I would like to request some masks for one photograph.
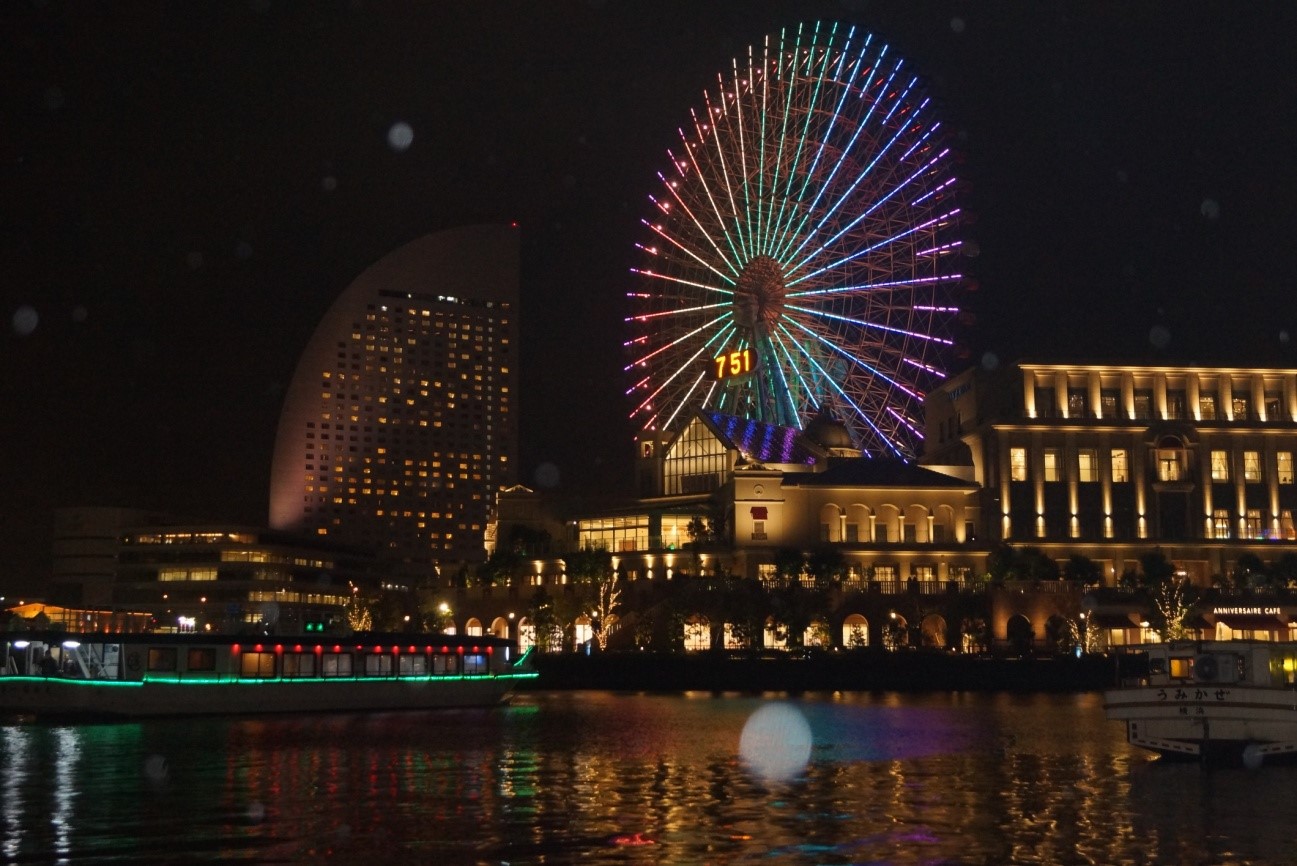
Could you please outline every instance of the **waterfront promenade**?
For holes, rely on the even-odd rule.
[[[842,652],[811,651],[802,655],[783,654],[677,653],[632,652],[541,654],[534,660],[540,676],[527,687],[540,690],[584,689],[673,692],[694,690],[748,692],[875,691],[924,692],[972,691],[1067,692],[1099,691],[1116,683],[1119,665],[1129,665],[1134,657],[1098,655],[1068,656],[1010,657],[919,651],[854,650]]]

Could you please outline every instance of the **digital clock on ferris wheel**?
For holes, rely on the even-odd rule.
[[[712,364],[712,372],[715,380],[722,381],[741,378],[750,375],[757,368],[757,359],[750,347],[740,350],[732,351],[714,358]]]

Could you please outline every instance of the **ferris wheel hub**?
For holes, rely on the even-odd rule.
[[[782,267],[773,257],[758,254],[743,266],[735,286],[733,301],[735,319],[739,327],[752,331],[760,330],[767,331],[777,323],[782,314],[787,290]]]

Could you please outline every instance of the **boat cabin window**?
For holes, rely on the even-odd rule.
[[[187,671],[194,672],[210,672],[216,670],[216,649],[210,648],[190,648],[187,653]]]
[[[1276,653],[1271,656],[1270,664],[1272,681],[1278,684],[1291,686],[1297,684],[1297,653]]]
[[[415,675],[427,675],[427,661],[425,656],[421,654],[407,654],[400,657],[399,673],[406,676]]]
[[[433,661],[433,673],[436,675],[455,674],[458,670],[457,663],[457,657],[453,655],[439,654],[434,656]]]
[[[350,653],[335,653],[323,653],[322,660],[322,676],[327,677],[351,677],[353,672],[352,657]]]
[[[316,673],[316,659],[313,653],[305,652],[290,652],[283,655],[283,677],[313,677]]]
[[[1169,659],[1171,677],[1181,679],[1189,679],[1193,677],[1192,665],[1193,659],[1185,657]]]
[[[147,670],[152,672],[177,671],[177,650],[173,647],[152,647],[148,649]]]
[[[466,674],[480,674],[488,672],[487,660],[484,654],[467,654],[464,658],[464,665],[463,672]]]
[[[275,656],[273,652],[244,652],[240,660],[240,675],[245,678],[271,678],[275,676]]]
[[[365,655],[365,674],[368,676],[376,676],[391,675],[393,668],[391,656],[385,653],[373,653]]]

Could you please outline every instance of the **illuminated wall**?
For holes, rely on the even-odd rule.
[[[517,324],[519,243],[516,229],[502,226],[477,226],[439,232],[408,244],[372,266],[351,284],[325,315],[300,360],[284,402],[275,446],[270,495],[270,525],[277,529],[306,532],[373,549],[418,576],[440,563],[483,560],[483,538],[494,491],[515,481],[517,454]]]

